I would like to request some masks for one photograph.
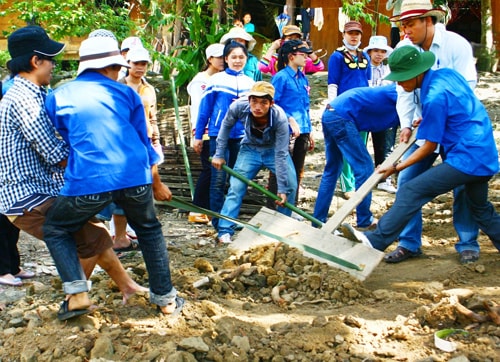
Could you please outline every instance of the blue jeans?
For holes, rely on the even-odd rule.
[[[220,213],[223,205],[226,191],[227,173],[222,170],[218,170],[212,166],[211,170],[210,189],[210,210]],[[228,167],[233,168],[239,152],[241,139],[229,139],[228,141],[225,158]],[[210,155],[214,155],[216,151],[216,137],[211,136],[210,139]],[[217,230],[219,220],[218,218],[212,218],[212,224]]]
[[[271,172],[275,173],[275,152],[274,148],[264,149],[259,150],[253,149],[246,145],[242,145],[233,170],[251,181],[258,173],[264,167],[268,168]],[[235,177],[231,177],[229,190],[220,214],[234,218],[238,217],[243,198],[247,191],[247,184]],[[297,188],[297,182],[294,164],[289,154],[287,154],[287,158],[288,170],[287,174],[288,178],[287,184],[288,188],[286,191],[287,197],[287,202],[294,205]],[[224,219],[220,219],[218,223],[218,232],[219,236],[228,233],[234,235],[233,223]],[[287,216],[291,216],[291,210],[281,206],[276,209]]]
[[[374,232],[364,232],[375,249],[383,251],[395,240],[410,220],[420,211],[422,206],[437,196],[460,186],[464,187],[465,202],[478,226],[491,240],[497,249],[500,250],[500,216],[495,212],[495,208],[488,200],[488,181],[491,176],[478,176],[468,175],[457,170],[446,163],[443,163],[429,169],[411,180],[400,186],[396,195],[395,203],[389,211],[380,219]]]
[[[210,151],[210,144],[209,140],[204,140],[202,146],[202,150],[200,155],[202,170],[197,181],[193,197],[193,204],[206,209],[210,209],[210,192],[211,166],[211,162],[209,161]]]
[[[169,257],[162,231],[161,225],[156,216],[153,202],[152,187],[148,184],[99,194],[71,197],[59,195],[47,215],[43,230],[46,243],[62,280],[65,293],[72,294],[88,291],[90,287],[86,280],[78,259],[75,242],[72,233],[78,230],[92,217],[112,202],[123,208],[128,221],[131,226],[137,234],[143,256],[149,276],[150,294],[151,302],[160,306],[168,305],[176,296],[176,291],[172,284],[169,265]]]
[[[479,252],[480,247],[477,241],[478,233],[478,227],[473,218],[466,204],[466,200],[463,186],[458,186],[454,191],[453,220],[454,226],[459,238],[459,242],[454,246],[459,253],[465,250],[471,250]],[[419,209],[405,227],[399,236],[399,246],[403,247],[413,252],[419,250],[421,246],[422,226],[422,213]],[[436,152],[417,163],[401,171],[398,178],[398,188],[424,172],[431,168],[438,155]],[[420,147],[415,144],[404,154],[403,159],[407,158]]]
[[[351,166],[354,173],[356,190],[370,177],[374,170],[373,162],[361,137],[356,126],[352,121],[344,119],[337,114],[333,109],[328,109],[323,113],[322,122],[325,143],[326,163],[320,185],[318,191],[318,196],[314,210],[314,217],[325,223],[326,221],[338,179],[342,171],[343,159],[345,159]],[[366,227],[372,224],[373,218],[370,208],[371,202],[371,194],[370,192],[356,208],[357,223],[358,227]]]

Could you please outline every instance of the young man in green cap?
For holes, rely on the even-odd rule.
[[[437,196],[460,186],[464,186],[467,206],[479,227],[490,239],[498,250],[500,250],[500,217],[496,212],[494,207],[488,200],[488,180],[499,171],[498,154],[492,130],[491,122],[485,109],[463,76],[451,69],[430,70],[437,58],[431,51],[421,52],[413,46],[402,46],[389,57],[391,72],[385,79],[395,81],[406,91],[411,92],[419,88],[422,107],[422,119],[417,130],[417,138],[425,140],[424,144],[403,161],[388,168],[380,168],[378,171],[387,177],[412,165],[429,155],[440,145],[445,158],[443,163],[429,169],[403,185],[398,191],[394,205],[380,220],[375,231],[362,233],[354,229],[348,224],[343,224],[344,235],[377,249],[383,251],[394,241],[410,219],[419,211],[422,206]]]

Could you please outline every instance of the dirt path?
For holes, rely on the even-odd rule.
[[[54,273],[51,259],[44,244],[23,234],[20,246],[25,267],[38,271],[38,278],[21,288],[0,287],[0,304],[6,305],[0,313],[0,361],[274,361],[500,361],[500,327],[487,318],[483,301],[500,303],[500,255],[484,235],[480,235],[481,257],[477,264],[460,265],[454,247],[456,236],[451,223],[451,195],[442,195],[424,208],[424,256],[396,265],[381,263],[363,284],[343,272],[302,256],[300,252],[283,245],[275,245],[250,252],[239,258],[231,257],[226,248],[213,245],[213,231],[209,226],[188,224],[186,216],[161,207],[159,213],[169,245],[174,283],[187,303],[181,315],[171,318],[159,315],[149,303],[146,295],[135,295],[127,306],[123,306],[116,286],[99,270],[93,275],[91,297],[98,309],[91,314],[63,324],[56,320],[56,313],[63,296],[59,279]],[[309,155],[300,207],[310,211],[313,206],[324,159],[318,122],[324,97],[320,94],[322,78],[312,78],[316,106],[314,110],[318,143],[317,151]],[[496,137],[500,147],[500,76],[484,76],[477,90],[487,106],[497,130]],[[455,335],[456,352],[444,352],[434,346],[434,332],[444,328],[465,329],[469,335]],[[147,276],[140,252],[123,254],[122,262],[135,280],[147,286]],[[380,217],[390,206],[394,196],[375,190],[371,209]],[[491,182],[490,198],[500,211],[500,178],[498,174]],[[234,279],[226,280],[228,271],[248,262],[253,266]],[[456,300],[483,319],[480,323],[457,311]],[[283,285],[279,304],[273,301],[272,292],[275,285]],[[195,289],[192,283],[209,276],[209,284]],[[346,201],[337,196],[331,207],[336,208]]]

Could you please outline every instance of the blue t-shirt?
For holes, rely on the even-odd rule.
[[[288,118],[293,117],[299,125],[301,133],[310,133],[312,129],[310,116],[309,112],[310,106],[309,91],[310,87],[307,78],[301,70],[295,72],[291,67],[287,66],[273,76],[271,82],[275,89],[274,102],[284,110]]]
[[[71,148],[64,177],[65,183],[60,194],[67,196],[87,195],[123,189],[152,183],[151,166],[159,161],[159,156],[152,147],[147,132],[144,107],[140,97],[132,88],[91,70],[80,74],[76,79],[61,86],[47,96],[45,104],[48,116],[62,137]]]
[[[390,85],[377,87],[361,87],[350,89],[336,97],[330,104],[337,114],[343,118],[351,121],[355,123],[358,130],[363,131],[379,132],[398,125],[399,121],[398,115],[396,109],[397,93],[395,83]]]
[[[421,87],[422,121],[418,129],[417,138],[426,140],[440,144],[443,148],[446,157],[445,162],[451,166],[464,173],[477,176],[491,176],[499,171],[498,153],[493,135],[491,122],[484,106],[474,94],[466,80],[457,71],[447,68],[435,70],[430,70],[425,74]]]

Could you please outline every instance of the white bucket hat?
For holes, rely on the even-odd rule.
[[[108,37],[93,37],[82,41],[79,51],[80,60],[77,75],[79,75],[86,70],[91,69],[101,69],[111,65],[120,65],[129,68],[129,66],[121,54],[116,41]]]
[[[149,63],[151,63],[150,55],[148,50],[142,47],[138,47],[136,48],[132,48],[127,52],[126,59],[129,62],[136,62],[145,61]]]
[[[388,46],[387,42],[387,38],[384,36],[371,36],[369,41],[369,45],[363,49],[366,52],[370,51],[368,50],[377,49],[386,50],[387,54],[386,55],[387,57],[392,53],[393,49],[392,47]]]
[[[221,40],[220,41],[221,44],[226,44],[229,40],[236,39],[243,39],[248,42],[247,49],[248,51],[252,51],[256,44],[256,40],[248,33],[242,28],[240,27],[232,27],[229,32],[222,36]]]

